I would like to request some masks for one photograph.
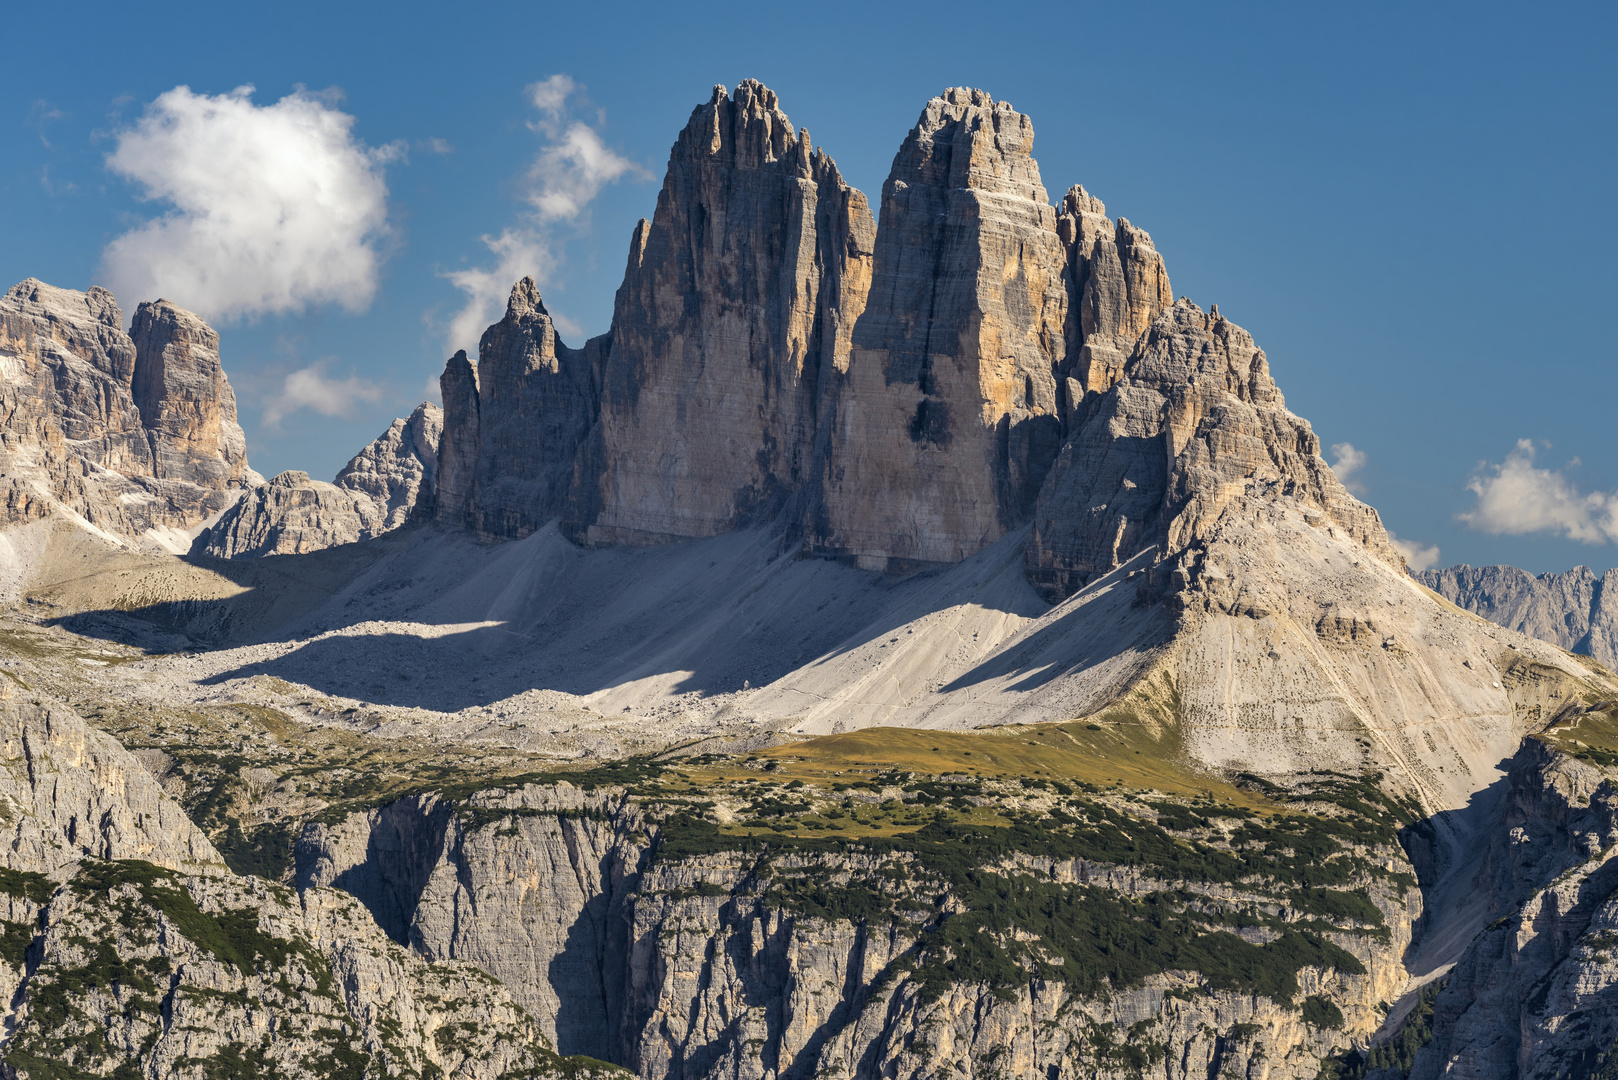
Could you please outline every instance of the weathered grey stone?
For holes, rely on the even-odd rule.
[[[898,153],[884,187],[869,301],[854,328],[851,359],[825,408],[829,430],[821,504],[811,519],[812,544],[819,550],[860,557],[869,565],[959,561],[1024,521],[1062,436],[1056,375],[1065,358],[1069,279],[1064,248],[1032,153],[1033,129],[1029,118],[978,90],[952,89],[930,102]]]
[[[1618,668],[1618,568],[1598,578],[1588,567],[1580,566],[1565,572],[1533,575],[1511,566],[1461,566],[1423,571],[1416,578],[1458,606],[1507,627],[1597,659],[1610,668]]]
[[[1030,581],[1052,601],[1065,598],[1097,575],[1114,569],[1145,549],[1156,547],[1163,558],[1182,552],[1206,536],[1228,504],[1249,495],[1283,497],[1322,512],[1380,559],[1403,567],[1374,510],[1351,497],[1319,455],[1319,441],[1305,421],[1289,412],[1269,373],[1266,358],[1243,329],[1183,299],[1157,316],[1115,384],[1092,401],[1050,473],[1040,494],[1025,558]]]
[[[651,224],[637,228],[626,277],[616,299],[611,346],[602,379],[601,417],[582,480],[574,530],[595,543],[640,543],[711,535],[766,518],[815,475],[817,408],[823,378],[847,365],[849,336],[869,285],[873,223],[863,195],[848,186],[823,150],[812,151],[808,131],[795,132],[772,91],[750,79],[737,86],[734,100],[719,86],[708,103],[696,109],[671,151],[667,174]]]
[[[423,507],[430,509],[444,414],[438,407],[423,402],[408,418],[395,419],[387,430],[352,459],[332,483],[312,480],[305,471],[289,470],[248,492],[210,527],[199,534],[190,549],[195,553],[233,559],[303,553],[374,538],[404,525]]]
[[[212,493],[203,506],[210,514],[224,507],[234,495],[224,494],[251,482],[247,463],[245,435],[237,422],[236,399],[220,364],[218,334],[199,318],[165,300],[139,304],[130,329],[137,356],[131,392],[151,441],[156,479],[187,481]]]
[[[443,411],[437,406],[423,402],[406,418],[395,419],[387,430],[352,459],[338,474],[334,482],[337,487],[368,496],[384,514],[377,532],[395,530],[410,520],[424,500],[430,501],[434,490],[440,441],[443,429]]]
[[[147,538],[166,545],[230,504],[240,489],[262,481],[248,467],[233,394],[218,362],[217,337],[199,318],[164,301],[141,305],[135,323],[138,343],[122,331],[122,314],[108,291],[96,287],[82,294],[28,279],[0,296],[0,493],[6,522],[15,522],[60,513],[125,539]]]

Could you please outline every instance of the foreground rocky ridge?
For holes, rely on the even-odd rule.
[[[0,1059],[10,1076],[215,1076],[267,1070],[287,1076],[551,1075],[564,1068],[529,1018],[498,984],[468,964],[429,964],[389,941],[360,903],[336,889],[292,889],[232,874],[206,838],[130,752],[59,704],[36,700],[9,678],[0,681],[0,794],[6,802],[6,844],[0,847],[0,981],[7,1005]]]

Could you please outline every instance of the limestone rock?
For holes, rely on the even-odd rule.
[[[953,89],[930,101],[896,156],[883,192],[869,300],[854,329],[850,362],[827,405],[828,445],[824,466],[823,501],[809,522],[815,549],[860,557],[867,565],[956,562],[1024,522],[1062,435],[1056,375],[1066,356],[1069,280],[1066,253],[1032,153],[1033,128],[1029,118],[978,90]]]
[[[1121,218],[1115,227],[1106,217],[1102,202],[1077,185],[1066,194],[1056,227],[1067,247],[1073,294],[1078,304],[1077,318],[1070,321],[1069,363],[1063,376],[1067,410],[1077,408],[1086,393],[1105,391],[1121,377],[1123,366],[1135,343],[1159,312],[1174,302],[1163,261],[1146,233]]]
[[[386,511],[367,495],[311,478],[306,471],[288,470],[246,493],[217,523],[197,536],[191,552],[229,559],[254,558],[279,554],[298,554],[358,541],[385,532]]]
[[[336,475],[335,486],[369,497],[384,513],[378,532],[399,528],[411,518],[424,498],[430,499],[434,489],[440,441],[443,429],[443,410],[424,401],[406,418],[395,419],[384,433],[362,450]]]
[[[443,425],[443,410],[424,402],[407,418],[395,419],[387,430],[352,459],[332,483],[312,480],[305,471],[289,470],[248,492],[212,526],[198,535],[191,551],[231,560],[281,554],[298,554],[370,539],[403,526],[423,507],[431,506]]]
[[[864,196],[844,183],[834,162],[793,126],[771,90],[750,79],[737,86],[734,99],[718,86],[709,102],[695,110],[671,151],[668,170],[651,223],[636,230],[627,272],[615,306],[611,345],[601,382],[601,417],[581,481],[572,529],[595,543],[640,543],[711,535],[766,518],[814,477],[817,406],[824,378],[848,365],[849,338],[869,286],[874,225]]]
[[[1589,568],[1581,566],[1565,572],[1543,574],[1536,577],[1514,567],[1502,566],[1471,567],[1466,565],[1423,571],[1416,578],[1448,600],[1493,622],[1595,658],[1609,668],[1618,668],[1618,570],[1610,570],[1598,578]]]
[[[580,350],[570,349],[561,341],[533,280],[525,277],[513,288],[503,320],[488,328],[481,340],[475,371],[462,353],[453,358],[440,381],[452,446],[447,448],[442,468],[444,494],[435,511],[439,520],[468,526],[482,535],[503,538],[524,537],[563,512],[574,475],[574,459],[594,422],[597,410],[596,369],[607,342],[596,338]]]
[[[1063,599],[1096,576],[1110,571],[1154,545],[1164,557],[1183,551],[1206,536],[1228,504],[1249,495],[1286,499],[1320,512],[1382,560],[1403,568],[1375,512],[1349,495],[1319,455],[1319,441],[1305,421],[1289,412],[1269,373],[1266,358],[1243,329],[1183,299],[1157,316],[1123,370],[1121,380],[1093,399],[1046,480],[1039,497],[1026,556],[1029,580],[1051,600]]]
[[[186,481],[213,493],[205,508],[211,513],[223,508],[231,499],[224,494],[254,481],[247,464],[245,435],[238,423],[235,397],[220,364],[218,334],[198,317],[165,300],[139,304],[130,331],[137,354],[131,393],[151,441],[156,479]]]
[[[0,795],[8,809],[1,834],[0,863],[12,870],[54,875],[79,858],[138,859],[188,873],[222,873],[225,865],[206,837],[165,793],[139,761],[111,737],[88,726],[76,713],[61,704],[33,699],[8,679],[0,679],[0,758],[6,766],[0,773]]]
[[[0,436],[0,487],[7,522],[60,514],[123,539],[143,538],[167,547],[190,540],[186,533],[231,503],[240,489],[262,480],[248,468],[233,394],[218,363],[217,336],[199,318],[164,301],[140,306],[135,323],[138,342],[122,331],[122,314],[110,293],[97,287],[84,294],[28,279],[0,296],[0,408],[5,416]]]

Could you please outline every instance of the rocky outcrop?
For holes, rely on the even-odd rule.
[[[875,844],[773,846],[724,836],[680,813],[670,818],[616,789],[584,791],[566,782],[481,792],[454,809],[418,797],[338,823],[309,826],[299,852],[301,883],[380,881],[372,872],[394,868],[394,886],[370,894],[388,911],[403,894],[416,893],[408,934],[414,948],[434,961],[469,959],[501,980],[562,1051],[620,1063],[642,1077],[892,1076],[918,1079],[958,1065],[968,1074],[1136,1076],[1143,1060],[1124,1037],[1156,1046],[1155,1059],[1185,1064],[1166,1075],[1202,1076],[1264,1060],[1272,1077],[1314,1078],[1323,1055],[1347,1035],[1298,1019],[1304,996],[1332,1002],[1339,1023],[1363,1035],[1381,1018],[1375,1003],[1398,989],[1414,909],[1378,878],[1367,885],[1378,927],[1335,934],[1337,967],[1302,965],[1290,1002],[1223,987],[1215,954],[1188,952],[1176,970],[1097,979],[1094,973],[973,968],[963,942],[981,935],[1037,933],[1023,914],[1000,913],[1011,922],[980,922],[978,898],[934,878],[938,864]],[[1003,853],[973,871],[1046,911],[1123,911],[1166,887],[1149,874],[1094,862],[1017,858]],[[1245,943],[1226,934],[1219,948],[1247,951],[1262,966],[1271,956],[1252,945],[1275,940],[1275,930],[1253,931]],[[1274,900],[1192,883],[1218,905],[1253,902],[1272,911]],[[1372,856],[1403,864],[1392,843]],[[893,788],[868,799],[915,798]],[[1293,977],[1276,974],[1271,994]]]
[[[383,514],[379,531],[389,531],[403,525],[431,500],[435,486],[439,447],[443,429],[443,410],[424,401],[406,418],[395,419],[384,433],[357,454],[335,477],[335,486],[369,497]]]
[[[854,328],[851,359],[826,408],[828,434],[823,501],[811,517],[812,544],[818,550],[861,557],[869,565],[956,562],[1024,522],[1062,435],[1056,374],[1066,360],[1069,283],[1066,254],[1032,153],[1033,127],[1029,118],[978,90],[953,89],[931,101],[897,154],[884,189],[869,301]]]
[[[92,728],[66,706],[39,701],[6,679],[0,679],[0,756],[6,767],[0,771],[0,795],[7,805],[0,859],[9,870],[52,875],[81,858],[138,859],[166,868],[191,873],[220,873],[225,865],[206,837],[165,793],[140,762],[111,737]]]
[[[248,468],[233,395],[218,362],[217,337],[199,318],[164,301],[142,305],[135,318],[135,340],[122,330],[122,314],[109,292],[96,287],[82,294],[28,279],[0,297],[1,503],[8,523],[60,514],[125,539],[144,538],[171,548],[183,534],[230,504],[241,489],[262,480]]]
[[[1073,297],[1077,305],[1076,318],[1070,313],[1068,361],[1062,371],[1064,418],[1068,418],[1088,393],[1103,393],[1118,381],[1135,342],[1161,310],[1173,304],[1173,295],[1163,261],[1146,233],[1120,217],[1116,227],[1106,217],[1104,204],[1077,185],[1066,193],[1056,226],[1067,249]]]
[[[395,419],[387,430],[352,459],[332,483],[312,480],[307,472],[290,470],[249,491],[213,525],[199,534],[190,551],[226,559],[253,558],[279,554],[298,554],[370,539],[400,527],[418,514],[430,513],[443,413],[439,408],[424,402],[406,419]]]
[[[824,150],[812,150],[808,130],[795,131],[772,91],[750,79],[738,85],[733,99],[720,87],[693,114],[671,151],[667,173],[651,224],[637,229],[626,274],[615,305],[611,349],[602,378],[600,423],[581,487],[577,527],[592,543],[642,543],[709,535],[768,518],[813,477],[818,414],[823,380],[848,366],[849,337],[869,289],[874,225],[864,196],[847,185]]]
[[[1088,401],[1080,424],[1052,468],[1035,508],[1033,530],[1025,555],[1030,581],[1054,602],[1151,547],[1168,557],[1203,540],[1228,506],[1244,498],[1277,497],[1321,513],[1384,562],[1403,568],[1374,510],[1349,495],[1320,456],[1320,444],[1307,422],[1289,412],[1252,337],[1214,311],[1207,313],[1184,299],[1156,317],[1113,386]]]
[[[1592,657],[1611,668],[1618,668],[1618,570],[1610,570],[1598,578],[1588,567],[1580,566],[1566,572],[1534,576],[1513,566],[1455,567],[1423,571],[1415,575],[1421,582],[1455,604],[1496,623]]]
[[[214,493],[205,508],[214,513],[229,503],[224,493],[252,482],[247,462],[245,436],[237,421],[236,399],[220,364],[218,334],[198,317],[164,300],[139,304],[129,330],[137,353],[131,392],[152,446],[154,476],[161,481],[183,481]]]
[[[569,349],[560,339],[532,278],[524,278],[513,288],[504,319],[488,328],[481,340],[475,369],[462,352],[453,357],[440,380],[448,440],[440,466],[440,493],[435,512],[439,521],[465,526],[485,536],[508,538],[528,535],[562,513],[568,504],[576,457],[595,420],[598,406],[597,374],[608,339],[592,339],[583,350]]]
[[[1411,1078],[1546,1078],[1594,1074],[1611,1057],[1618,1035],[1618,958],[1618,787],[1604,770],[1531,738],[1511,763],[1503,809],[1474,888],[1493,903],[1489,915],[1499,914],[1465,950],[1433,1005],[1432,1040],[1419,1052]]]

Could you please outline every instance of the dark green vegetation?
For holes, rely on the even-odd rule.
[[[1431,1026],[1435,1002],[1446,981],[1441,979],[1427,984],[1419,992],[1416,1002],[1391,1038],[1367,1048],[1353,1049],[1324,1061],[1317,1080],[1358,1080],[1380,1070],[1395,1070],[1400,1077],[1408,1077],[1418,1052],[1432,1039],[1433,1031]]]
[[[1375,778],[1321,773],[1302,779],[1296,791],[1266,791],[1264,811],[1205,798],[1184,802],[1080,782],[1025,778],[1012,783],[967,776],[932,777],[892,772],[817,785],[762,776],[705,788],[708,795],[741,804],[728,825],[719,826],[710,801],[671,805],[662,818],[654,858],[671,862],[730,852],[754,867],[735,893],[807,917],[899,925],[916,942],[900,966],[930,999],[957,983],[985,984],[1002,995],[1034,979],[1062,981],[1086,996],[1131,987],[1166,971],[1182,972],[1205,990],[1237,990],[1297,1004],[1297,972],[1307,966],[1360,975],[1363,963],[1331,940],[1337,934],[1386,943],[1390,931],[1371,893],[1396,896],[1416,884],[1410,875],[1385,868],[1398,854],[1396,834],[1411,810],[1380,792]],[[1327,999],[1310,997],[1303,1005],[1309,1023],[1322,1028],[1342,1027],[1342,1013]],[[1140,872],[1142,885],[1134,896],[1087,881],[1119,867]],[[1079,880],[1052,880],[1051,864],[1068,865]],[[1235,890],[1243,900],[1214,899]],[[690,896],[726,891],[713,885]],[[837,869],[875,864],[868,872]]]

